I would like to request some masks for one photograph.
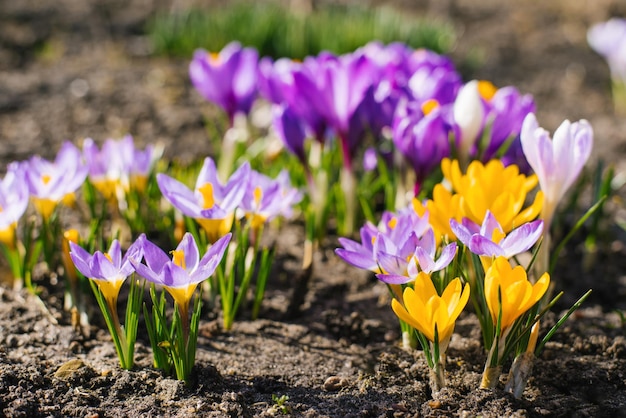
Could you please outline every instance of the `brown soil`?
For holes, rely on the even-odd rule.
[[[626,249],[614,221],[624,217],[619,192],[611,202],[602,239],[594,259],[584,258],[582,246],[574,243],[565,250],[554,280],[567,295],[555,310],[557,314],[590,287],[595,291],[587,302],[560,330],[539,359],[522,399],[516,400],[499,387],[491,391],[477,389],[485,359],[476,318],[468,312],[461,317],[449,349],[448,386],[434,402],[428,384],[428,369],[421,353],[400,350],[397,322],[390,310],[387,289],[372,277],[335,258],[336,236],[328,239],[317,256],[312,282],[299,317],[285,314],[302,257],[302,224],[286,225],[280,236],[276,272],[270,279],[267,300],[259,321],[238,321],[231,332],[221,332],[218,319],[208,312],[201,323],[197,363],[190,387],[152,369],[149,342],[142,332],[137,345],[137,365],[133,371],[120,370],[112,343],[96,314],[86,337],[75,331],[62,307],[63,284],[42,281],[44,306],[29,295],[0,287],[0,414],[11,417],[66,416],[88,417],[201,416],[273,416],[283,414],[272,396],[288,396],[285,413],[306,417],[407,416],[504,416],[605,417],[626,416],[626,349],[622,313],[626,308]],[[216,111],[192,90],[186,72],[187,60],[153,58],[143,35],[143,24],[156,10],[169,8],[169,1],[25,0],[0,2],[0,164],[27,158],[34,153],[52,158],[62,140],[92,137],[98,141],[130,132],[140,145],[157,140],[166,144],[166,157],[190,161],[211,151],[203,120]],[[410,13],[426,13],[451,20],[461,33],[453,56],[468,78],[491,79],[498,87],[511,84],[535,96],[539,122],[551,131],[564,119],[589,119],[596,133],[594,157],[614,164],[618,173],[626,171],[623,143],[626,121],[612,114],[608,68],[602,59],[587,48],[585,30],[592,23],[626,13],[626,4],[613,0],[588,2],[519,0],[515,2],[463,0],[393,2]]]

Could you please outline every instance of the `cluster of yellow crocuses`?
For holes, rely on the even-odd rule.
[[[444,159],[442,163],[443,181],[434,187],[432,197],[424,201],[414,200],[411,216],[427,221],[433,232],[436,250],[430,250],[433,263],[437,253],[443,259],[444,245],[455,245],[455,256],[437,268],[425,261],[423,238],[417,237],[415,246],[409,254],[395,254],[397,260],[407,257],[408,263],[397,262],[392,268],[388,252],[408,245],[398,242],[397,234],[393,245],[387,244],[391,239],[388,230],[398,223],[396,216],[373,236],[371,249],[376,266],[377,277],[389,285],[394,296],[391,306],[405,328],[414,329],[432,370],[431,385],[434,394],[445,385],[445,354],[454,330],[455,322],[470,300],[481,324],[485,348],[488,352],[481,387],[487,388],[496,386],[504,362],[511,354],[534,353],[537,338],[538,322],[543,307],[548,304],[550,277],[545,265],[537,266],[532,270],[519,264],[516,256],[537,247],[541,237],[545,232],[543,222],[535,219],[540,216],[544,203],[543,191],[537,189],[538,179],[536,175],[524,175],[516,165],[505,166],[499,159],[486,162],[472,161],[464,172],[457,160]],[[518,376],[509,376],[513,381]]]

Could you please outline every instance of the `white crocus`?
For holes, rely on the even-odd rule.
[[[472,147],[476,142],[482,128],[484,116],[484,111],[479,90],[479,84],[477,80],[472,80],[464,85],[460,90],[455,100],[453,107],[453,111],[454,121],[459,129],[460,137],[457,143],[459,160],[462,166],[466,167],[469,161],[469,155]]]

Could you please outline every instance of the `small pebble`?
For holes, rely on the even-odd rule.
[[[75,372],[84,367],[85,367],[85,363],[80,359],[72,359],[60,366],[56,372],[55,371],[54,377],[60,379],[66,379],[72,376]]]
[[[433,409],[440,409],[442,405],[443,404],[439,401],[435,400],[432,400],[428,402],[428,406]]]
[[[338,376],[331,376],[324,382],[323,389],[326,391],[333,392],[338,391],[344,387],[346,387],[348,383],[347,379],[342,378]]]

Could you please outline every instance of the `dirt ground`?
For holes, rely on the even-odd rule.
[[[148,338],[141,333],[137,346],[137,367],[131,371],[121,371],[107,330],[94,324],[86,337],[74,331],[62,306],[63,283],[45,283],[45,309],[29,295],[0,287],[0,415],[11,417],[279,416],[284,413],[307,417],[415,417],[419,416],[492,417],[626,417],[626,326],[620,313],[626,310],[626,251],[623,231],[614,223],[623,219],[622,190],[611,201],[598,250],[592,263],[585,263],[581,245],[573,243],[564,253],[554,278],[567,295],[555,310],[557,314],[590,287],[595,290],[589,300],[560,330],[538,360],[522,399],[516,400],[499,387],[493,390],[477,390],[486,355],[481,347],[477,320],[471,313],[462,314],[448,352],[448,386],[434,402],[429,389],[427,364],[420,353],[401,350],[397,322],[390,310],[387,289],[374,278],[351,267],[335,257],[336,237],[328,237],[316,259],[316,267],[301,315],[287,317],[286,309],[302,257],[302,223],[286,225],[280,236],[275,274],[270,277],[267,299],[258,321],[238,321],[231,332],[221,332],[218,319],[208,314],[201,323],[197,364],[189,387],[152,369]],[[63,140],[91,137],[99,141],[131,132],[139,145],[158,140],[165,145],[165,157],[189,161],[211,152],[203,119],[213,109],[192,90],[187,75],[188,60],[154,58],[144,35],[144,22],[155,12],[173,6],[167,0],[22,0],[0,2],[0,166],[38,154],[52,158]],[[626,174],[626,120],[612,114],[608,66],[585,44],[587,26],[615,15],[626,16],[626,2],[603,0],[586,1],[404,0],[392,2],[408,14],[423,14],[452,21],[460,35],[452,56],[467,78],[489,79],[498,86],[513,85],[535,97],[540,124],[552,131],[565,119],[589,119],[595,131],[594,161],[603,160],[614,165],[619,176]],[[287,395],[284,412],[272,398]]]

